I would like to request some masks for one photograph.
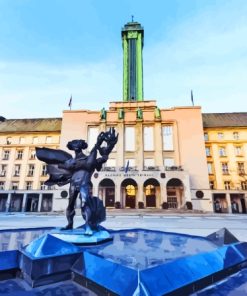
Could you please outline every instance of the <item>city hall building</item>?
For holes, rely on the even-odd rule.
[[[126,24],[122,30],[123,60],[123,100],[111,102],[100,110],[64,110],[62,118],[44,119],[31,119],[7,120],[1,117],[0,124],[0,211],[21,211],[25,212],[46,211],[62,211],[67,207],[68,186],[49,188],[43,184],[47,177],[45,164],[35,159],[34,146],[66,149],[67,142],[73,139],[85,139],[88,143],[88,153],[95,143],[99,133],[114,127],[119,134],[118,142],[102,170],[92,175],[92,193],[102,199],[107,208],[153,208],[176,209],[191,207],[198,210],[235,213],[240,212],[246,213],[247,187],[245,169],[247,158],[247,113],[241,113],[241,123],[237,124],[231,113],[227,114],[233,120],[224,121],[216,114],[202,114],[199,106],[176,107],[168,109],[163,106],[158,106],[155,100],[144,100],[143,89],[143,69],[142,56],[144,32],[140,24],[135,21]],[[229,169],[236,166],[238,171],[233,175]],[[232,133],[238,133],[239,139],[231,139]],[[218,139],[218,133],[223,133],[223,139]],[[222,155],[225,149],[226,155],[217,156],[220,150]],[[234,148],[240,155],[234,155]],[[222,121],[225,125],[221,126]]]

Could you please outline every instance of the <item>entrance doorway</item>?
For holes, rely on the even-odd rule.
[[[147,180],[144,183],[144,192],[146,199],[146,207],[151,207],[155,208],[157,203],[157,196],[160,191],[160,185],[158,181],[156,179],[152,178]]]
[[[171,178],[167,183],[167,200],[168,208],[177,209],[175,208],[180,208],[182,205],[183,196],[184,192],[184,188],[183,184],[181,180],[176,178]]]
[[[222,193],[216,193],[218,194],[213,194],[214,206],[214,211],[217,213],[228,213],[228,206],[226,198],[226,195]]]
[[[103,179],[99,184],[99,196],[101,197],[105,204],[105,207],[114,207],[115,203],[115,183],[110,179]]]
[[[44,193],[46,194],[42,194],[42,198],[41,207],[40,211],[43,212],[48,212],[52,211],[52,204],[53,198],[53,194],[49,193]]]
[[[5,212],[7,207],[7,202],[8,194],[4,193],[0,194],[0,212]]]
[[[26,206],[25,211],[28,212],[37,212],[38,210],[39,194],[29,194],[27,195]]]
[[[21,194],[13,193],[12,195],[11,193],[11,198],[9,211],[12,212],[20,212],[22,209],[23,198],[23,194]]]
[[[130,208],[135,208],[136,206],[136,201],[137,189],[138,187],[136,181],[132,179],[128,178],[123,181],[121,185],[122,191],[122,196],[123,194],[122,201],[124,196],[125,198],[125,207]]]

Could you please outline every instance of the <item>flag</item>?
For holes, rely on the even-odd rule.
[[[71,110],[72,102],[72,94],[69,101],[68,108],[69,106]]]
[[[128,159],[125,169],[125,171],[123,172],[127,173],[129,168],[129,160]]]
[[[191,89],[191,100],[193,107],[194,105],[193,92]]]

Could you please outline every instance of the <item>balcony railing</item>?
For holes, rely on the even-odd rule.
[[[183,170],[182,166],[166,166],[165,169],[167,171],[183,171]]]
[[[139,168],[136,166],[130,166],[127,168],[127,172],[147,171],[183,171],[183,170],[182,166],[165,166],[167,167],[159,166],[144,166],[143,169]],[[119,167],[108,166],[104,166],[102,169],[103,172],[124,172],[126,171],[126,167],[125,166]]]

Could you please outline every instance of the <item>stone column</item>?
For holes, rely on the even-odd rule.
[[[11,193],[8,193],[8,195],[6,203],[6,212],[8,212],[10,207]]]
[[[37,211],[38,210],[39,213],[41,211],[42,197],[42,193],[39,193],[38,207]],[[54,196],[53,194],[53,196],[52,199]],[[53,203],[52,202],[52,204],[53,204]]]
[[[228,193],[226,193],[226,202],[227,200],[228,213],[232,213],[231,201],[230,194]]]
[[[25,212],[25,208],[27,199],[27,193],[24,193],[22,203],[22,210],[20,211]]]

